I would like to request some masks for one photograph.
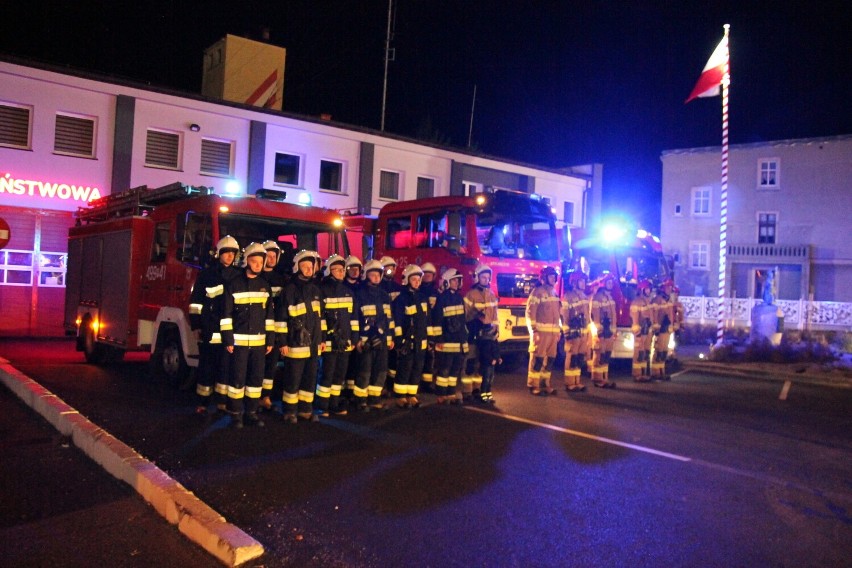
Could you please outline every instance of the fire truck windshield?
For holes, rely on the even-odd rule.
[[[229,235],[235,237],[242,248],[253,242],[261,243],[267,240],[274,240],[282,249],[281,266],[287,266],[292,263],[293,256],[301,250],[315,250],[324,258],[336,253],[346,257],[349,253],[348,244],[343,235],[343,231],[323,224],[294,219],[288,219],[261,217],[229,213],[219,215],[219,232],[220,236]]]
[[[478,215],[476,229],[480,249],[483,255],[497,257],[555,261],[559,261],[555,223],[550,219],[545,217],[523,216],[523,217],[493,213]]]
[[[589,276],[593,280],[599,277],[606,271],[615,274],[621,282],[634,283],[644,279],[657,283],[669,278],[669,270],[664,256],[649,250],[622,248],[613,249],[594,247],[580,251],[581,262],[589,272]]]

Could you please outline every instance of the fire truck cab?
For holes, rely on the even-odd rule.
[[[438,279],[444,270],[453,267],[465,275],[461,292],[465,293],[474,283],[473,273],[478,263],[488,264],[492,269],[492,288],[498,296],[499,340],[504,353],[526,351],[529,340],[525,317],[525,305],[528,296],[537,283],[540,272],[546,266],[551,266],[561,273],[563,253],[555,216],[549,204],[537,195],[504,190],[467,196],[446,196],[391,203],[383,207],[374,221],[363,217],[344,218],[348,234],[351,228],[356,240],[363,237],[372,223],[372,257],[377,258],[387,255],[397,260],[397,275],[409,263],[421,265],[429,261],[436,266]]]
[[[633,358],[634,340],[631,330],[630,305],[636,295],[638,282],[648,279],[655,287],[666,282],[673,282],[673,277],[669,263],[664,254],[658,237],[642,229],[637,229],[624,224],[605,224],[596,230],[588,231],[572,228],[573,270],[580,270],[588,276],[591,287],[608,273],[615,277],[612,295],[616,305],[617,319],[617,331],[612,358]]]
[[[198,363],[197,345],[188,318],[189,297],[199,271],[213,261],[214,245],[222,236],[231,235],[243,248],[251,242],[275,240],[283,250],[278,268],[290,273],[294,254],[303,249],[317,250],[321,255],[348,254],[339,213],[327,209],[285,203],[283,191],[259,190],[255,196],[232,197],[215,194],[212,188],[173,184],[152,190],[142,186],[92,201],[89,207],[78,209],[76,226],[69,230],[68,261],[65,312],[65,331],[77,337],[77,348],[90,363],[104,363],[121,359],[126,351],[150,351],[152,368],[156,373],[174,380],[182,378]]]

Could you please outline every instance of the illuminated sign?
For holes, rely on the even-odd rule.
[[[19,179],[12,177],[10,173],[6,173],[0,180],[0,194],[5,194],[24,197],[35,197],[54,200],[75,201],[85,204],[94,199],[100,198],[101,194],[99,188],[80,185],[75,185],[63,183],[54,183],[42,181]]]

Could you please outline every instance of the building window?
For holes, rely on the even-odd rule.
[[[180,135],[176,133],[150,129],[147,132],[145,162],[145,166],[152,167],[178,170],[180,167]]]
[[[0,103],[0,146],[3,146],[22,149],[30,149],[31,131],[31,117],[32,111],[31,107],[22,106],[5,103]]]
[[[572,225],[574,224],[574,203],[572,202],[566,201],[563,206],[563,220],[565,224]]]
[[[0,250],[0,285],[19,286],[31,286],[33,281],[33,252],[20,250]]]
[[[780,161],[776,158],[758,159],[758,189],[778,189],[780,186]]]
[[[67,261],[67,254],[58,252],[41,252],[40,257],[39,286],[44,287],[64,287]]]
[[[223,141],[203,138],[201,142],[201,159],[200,174],[228,177],[232,176],[232,155],[233,143],[229,141]]]
[[[692,188],[692,216],[709,216],[710,214],[711,188],[707,187]]]
[[[91,158],[95,157],[95,120],[91,118],[61,114],[57,114],[55,126],[54,153],[58,154]]]
[[[283,153],[276,153],[275,158],[274,183],[296,186],[299,186],[300,174],[300,168],[301,156]]]
[[[435,180],[431,178],[419,177],[417,179],[417,193],[416,198],[419,199],[434,197]]]
[[[682,216],[682,208],[681,204],[676,204],[674,208],[674,215],[679,217]]]
[[[699,242],[690,242],[690,247],[689,268],[693,269],[704,270],[708,270],[710,242],[705,241],[701,241]]]
[[[381,170],[380,175],[380,187],[379,196],[381,199],[394,200],[399,200],[399,173]]]
[[[320,166],[319,189],[327,191],[342,192],[342,176],[343,164],[339,162],[320,160]]]
[[[776,244],[777,213],[772,213],[762,212],[758,214],[758,244]]]
[[[473,182],[463,181],[463,191],[465,196],[471,196],[477,193],[483,193],[483,185],[478,183]]]

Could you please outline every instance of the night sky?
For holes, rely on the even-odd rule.
[[[392,45],[396,56],[389,66],[386,132],[465,148],[475,84],[477,89],[472,148],[487,154],[553,168],[596,162],[604,163],[604,207],[623,209],[654,230],[659,228],[660,153],[669,149],[721,144],[721,99],[717,97],[683,103],[723,34],[724,23],[731,24],[731,63],[732,71],[730,137],[731,144],[852,133],[852,3],[837,1],[617,1],[396,0]],[[270,28],[270,42],[287,48],[284,110],[311,115],[330,113],[335,121],[373,128],[380,127],[384,44],[387,26],[387,0],[165,1],[5,1],[0,53],[196,93],[200,92],[203,50],[228,33],[259,39],[262,27]]]

